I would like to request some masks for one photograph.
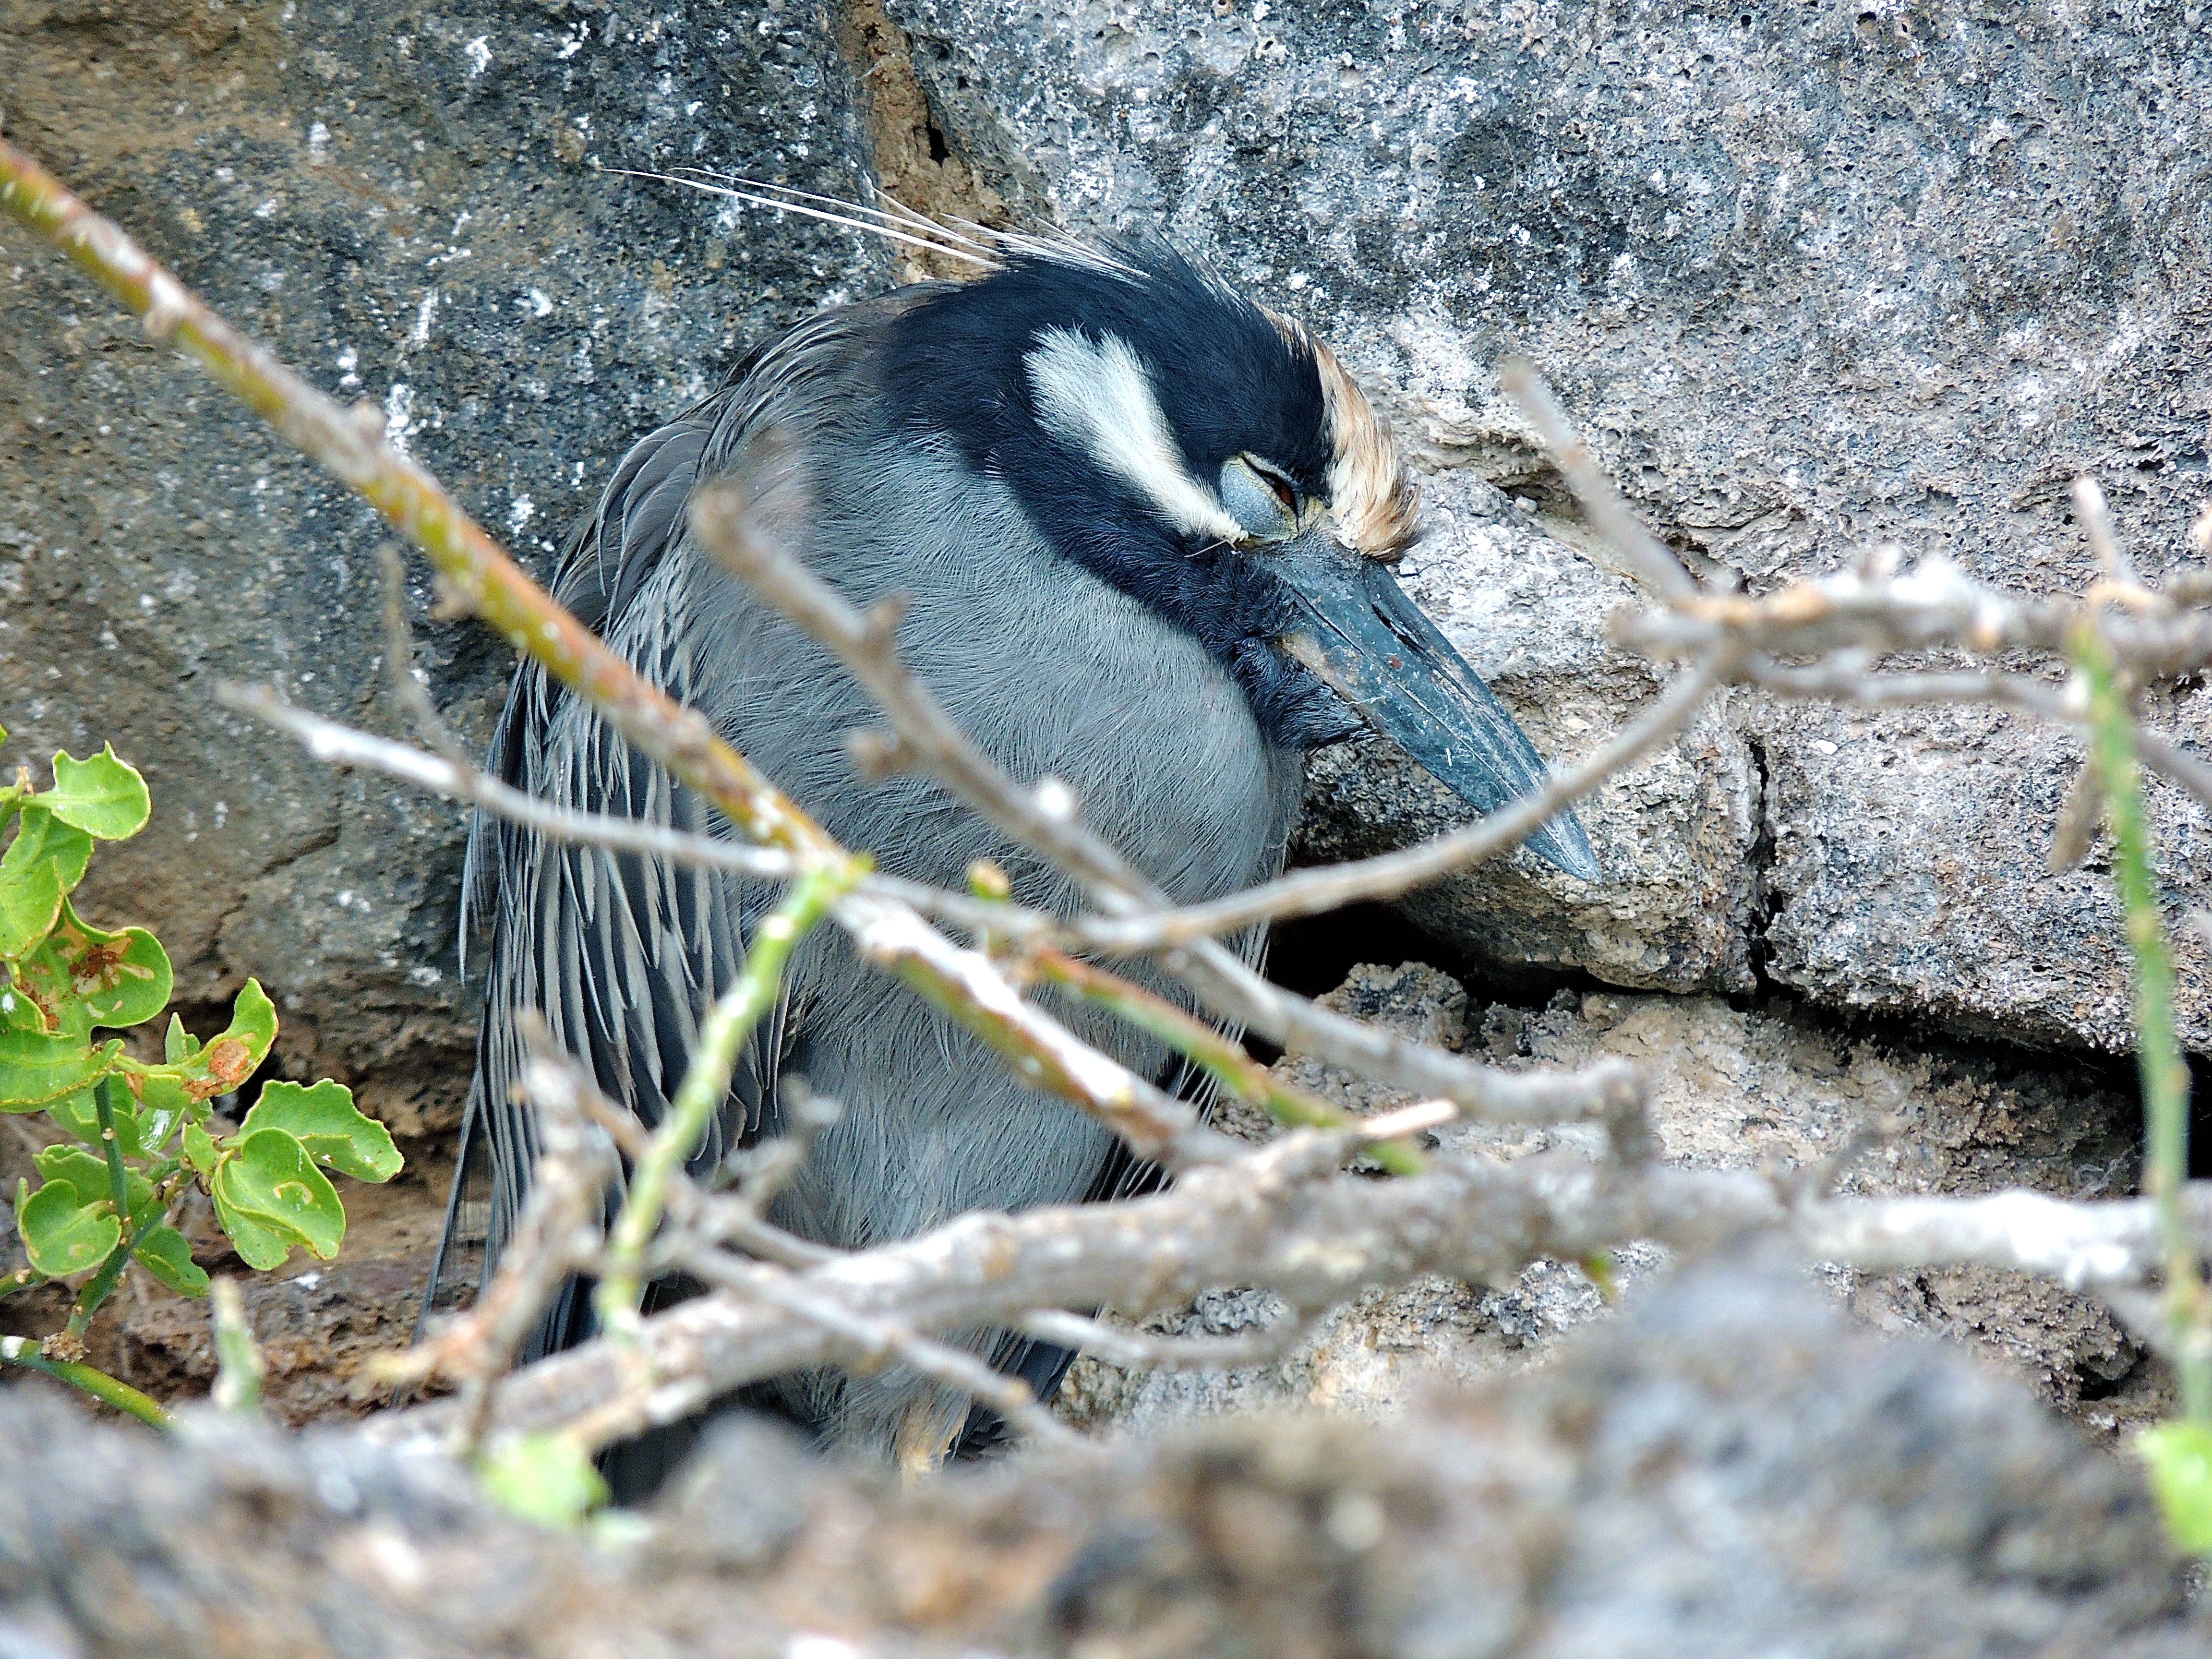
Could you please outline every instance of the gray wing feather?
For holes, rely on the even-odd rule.
[[[706,1007],[732,985],[743,963],[745,921],[759,901],[715,874],[594,848],[550,844],[533,832],[479,816],[471,825],[465,883],[464,940],[479,915],[491,922],[484,1018],[458,1170],[428,1305],[453,1301],[473,1257],[479,1284],[494,1272],[526,1193],[539,1144],[532,1109],[512,1097],[523,1059],[515,1020],[520,1009],[538,1009],[560,1047],[585,1061],[602,1090],[652,1126],[661,1120],[682,1079]],[[562,554],[554,594],[656,684],[684,700],[697,655],[684,604],[691,574],[684,511],[692,492],[757,434],[848,367],[902,297],[824,314],[741,364],[727,389],[634,445]],[[538,798],[710,835],[729,833],[721,815],[642,757],[532,662],[523,663],[510,688],[487,763],[493,775]],[[693,1161],[702,1170],[775,1126],[777,1080],[790,1024],[787,1000],[757,1031],[741,1060],[726,1106]],[[520,1357],[527,1361],[580,1338],[588,1313],[574,1284],[554,1304]]]

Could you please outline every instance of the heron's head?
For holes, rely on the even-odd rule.
[[[1417,490],[1379,415],[1332,354],[1297,324],[1257,306],[1214,274],[1157,243],[1086,253],[1056,249],[1017,252],[978,282],[945,289],[901,314],[886,361],[887,392],[916,436],[952,445],[976,472],[1003,482],[1054,549],[1195,636],[1242,686],[1263,730],[1284,747],[1313,749],[1370,727],[1393,738],[1480,811],[1489,811],[1541,785],[1544,763],[1501,704],[1399,586],[1389,565],[1418,535]],[[1529,839],[1531,848],[1560,868],[1594,881],[1600,872],[1581,825],[1564,812]]]

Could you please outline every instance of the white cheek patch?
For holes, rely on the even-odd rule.
[[[1025,361],[1042,419],[1054,436],[1087,453],[1099,466],[1132,485],[1171,526],[1187,533],[1238,541],[1245,533],[1215,496],[1187,473],[1145,369],[1130,346],[1115,336],[1097,343],[1064,328],[1043,331]]]

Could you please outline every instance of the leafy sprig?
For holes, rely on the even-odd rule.
[[[66,1328],[41,1344],[46,1361],[80,1362],[87,1325],[132,1261],[173,1291],[204,1297],[210,1282],[173,1220],[179,1200],[195,1185],[210,1196],[217,1223],[242,1261],[264,1272],[282,1266],[296,1247],[327,1261],[340,1249],[347,1218],[329,1171],[376,1183],[398,1173],[403,1160],[385,1126],[359,1112],[348,1089],[336,1081],[267,1083],[234,1131],[216,1116],[217,1103],[241,1090],[268,1056],[279,1027],[274,1004],[253,979],[237,993],[228,1027],[204,1043],[171,1014],[160,1062],[136,1059],[115,1034],[155,1020],[168,1006],[174,979],[167,951],[146,928],[102,931],[82,921],[70,902],[99,842],[129,840],[148,823],[151,800],[142,776],[108,747],[84,760],[57,753],[50,788],[36,789],[27,768],[0,792],[0,836],[14,831],[0,854],[0,1113],[42,1113],[68,1137],[36,1154],[37,1186],[18,1180],[14,1212],[27,1265],[0,1281],[0,1294],[54,1280],[82,1280]]]

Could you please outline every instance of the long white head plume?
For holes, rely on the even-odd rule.
[[[983,273],[1000,270],[1008,257],[1028,257],[1086,266],[1133,277],[1139,273],[1107,252],[1071,238],[988,227],[951,215],[933,219],[902,204],[878,187],[871,186],[872,201],[887,205],[860,204],[818,193],[687,166],[668,172],[622,168],[602,169],[613,175],[659,180],[763,209],[788,212],[877,237],[970,265]]]

